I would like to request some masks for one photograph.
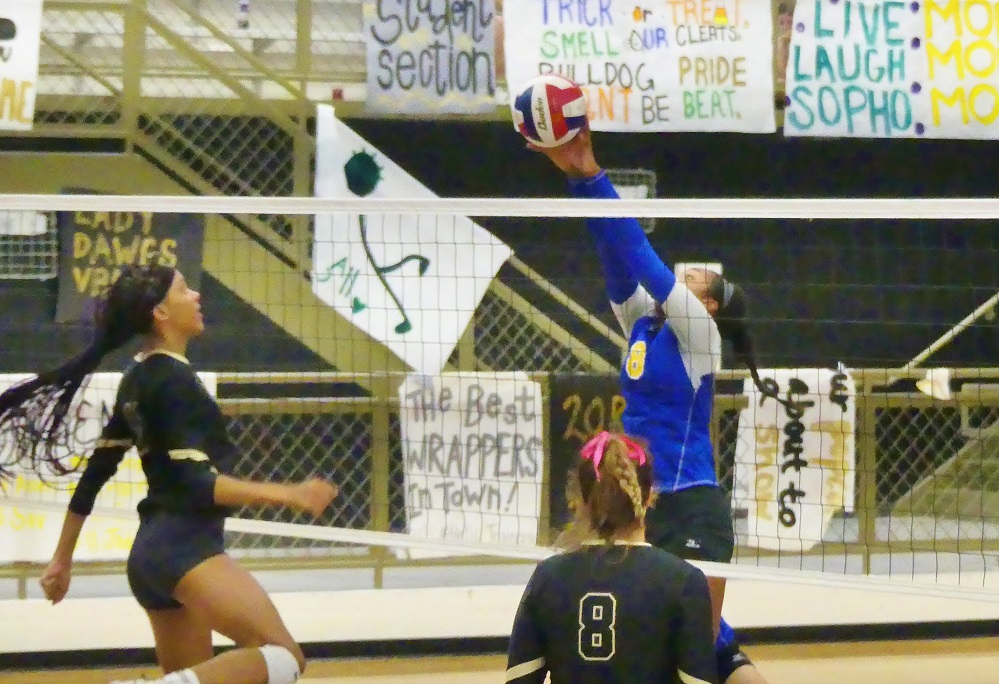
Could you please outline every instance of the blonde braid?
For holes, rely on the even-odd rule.
[[[644,519],[645,508],[635,465],[628,456],[625,446],[619,442],[615,442],[613,448],[607,449],[611,461],[612,475],[617,481],[622,492],[626,494],[631,501],[635,515],[635,519],[639,521]]]

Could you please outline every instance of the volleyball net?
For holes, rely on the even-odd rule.
[[[94,297],[125,261],[167,257],[200,286],[209,332],[189,350],[209,389],[216,394],[242,458],[233,474],[258,479],[331,478],[341,494],[317,521],[276,509],[240,511],[228,524],[229,547],[236,557],[327,564],[540,560],[567,519],[566,473],[583,443],[601,429],[619,429],[624,404],[616,380],[626,344],[605,302],[602,276],[583,224],[584,215],[656,218],[651,242],[668,264],[708,264],[744,286],[751,300],[750,322],[767,391],[759,392],[726,353],[716,389],[712,429],[719,480],[731,500],[737,547],[733,566],[702,565],[708,573],[733,578],[855,586],[997,600],[995,559],[999,551],[999,376],[993,318],[997,240],[987,220],[999,216],[999,201],[803,200],[351,200],[68,196],[0,196],[0,212],[38,212],[48,219],[47,232],[4,237],[24,242],[14,254],[37,254],[57,276],[33,290],[18,262],[19,291],[57,309],[23,313],[23,328],[9,327],[3,381],[63,359],[86,339]],[[0,497],[1,563],[42,562],[50,556],[75,476],[42,480],[22,471]],[[102,494],[81,540],[81,560],[122,560],[127,554],[145,484],[138,456],[131,453]],[[113,400],[122,354],[92,379],[74,411],[83,421],[66,445],[67,459],[85,459]]]

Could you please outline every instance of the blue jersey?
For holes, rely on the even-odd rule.
[[[626,433],[645,439],[653,456],[657,491],[670,492],[697,486],[718,486],[710,435],[714,375],[720,363],[722,342],[716,325],[703,304],[656,255],[636,219],[589,219],[587,223],[601,259],[611,305],[630,346],[621,367],[621,390],[627,404],[622,419]],[[570,185],[576,197],[609,199],[619,197],[604,173],[593,178],[572,181]]]

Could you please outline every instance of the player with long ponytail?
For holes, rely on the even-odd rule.
[[[621,392],[627,404],[622,419],[626,433],[645,439],[654,463],[656,502],[646,515],[646,537],[652,544],[684,558],[729,563],[735,550],[730,502],[718,483],[710,433],[714,376],[720,365],[723,339],[730,341],[737,356],[748,366],[754,381],[762,391],[765,387],[757,370],[752,341],[745,323],[747,304],[743,288],[704,268],[689,268],[675,275],[657,254],[636,219],[591,218],[586,221],[601,262],[611,306],[629,344],[620,373]],[[570,192],[577,198],[618,199],[617,192],[595,159],[589,130],[583,130],[573,139],[555,148],[533,148],[544,154],[568,176]],[[734,633],[721,617],[725,578],[708,578],[711,594],[720,680],[729,684],[751,684],[765,681],[734,640]]]
[[[224,520],[237,505],[285,505],[297,511],[319,516],[336,494],[336,486],[317,478],[295,483],[250,482],[229,476],[239,454],[227,435],[223,414],[186,359],[187,343],[204,332],[199,293],[188,287],[183,275],[167,265],[127,266],[111,287],[98,315],[95,338],[83,353],[54,369],[44,372],[0,394],[0,475],[8,479],[25,468],[43,477],[65,475],[76,467],[67,460],[77,417],[71,410],[79,390],[108,354],[141,336],[142,350],[121,378],[113,412],[74,490],[54,555],[41,579],[42,590],[53,604],[62,600],[69,590],[73,554],[86,517],[91,513],[97,496],[131,447],[137,448],[148,485],[148,495],[138,505],[140,524],[128,558],[127,573],[132,592],[149,617],[154,634],[158,662],[165,672],[162,684],[293,684],[304,667],[304,657],[262,587],[224,551]],[[214,658],[212,630],[230,637],[238,647]]]

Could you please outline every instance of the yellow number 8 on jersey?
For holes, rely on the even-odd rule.
[[[635,342],[630,348],[628,356],[625,363],[625,369],[628,377],[634,380],[641,378],[644,372],[647,346],[645,341],[640,341]]]

